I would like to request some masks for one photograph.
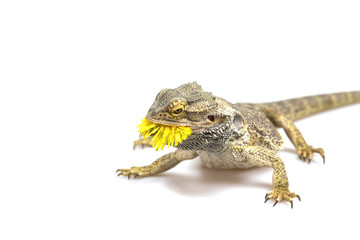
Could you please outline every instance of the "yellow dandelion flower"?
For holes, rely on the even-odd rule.
[[[169,147],[176,146],[183,141],[187,139],[187,138],[191,133],[191,127],[177,126],[162,124],[158,124],[150,121],[145,118],[141,119],[142,123],[137,126],[139,129],[140,134],[147,138],[153,135],[153,147],[157,150],[163,150],[166,145]]]

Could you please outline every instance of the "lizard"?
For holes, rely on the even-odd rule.
[[[159,124],[191,127],[191,133],[187,139],[177,145],[175,151],[161,157],[149,165],[140,167],[135,166],[128,169],[117,169],[118,176],[146,177],[164,172],[174,167],[182,161],[200,157],[202,165],[209,168],[224,169],[239,169],[257,167],[267,167],[273,169],[272,183],[273,189],[265,194],[265,203],[270,199],[274,200],[273,206],[282,201],[289,202],[293,209],[293,198],[301,199],[299,195],[289,190],[289,183],[284,163],[276,153],[285,145],[283,139],[277,128],[283,128],[286,134],[296,149],[299,158],[310,163],[314,153],[320,154],[325,164],[325,156],[323,148],[315,148],[307,144],[299,129],[295,126],[294,121],[307,117],[314,114],[342,106],[360,102],[360,91],[336,93],[311,96],[267,103],[238,103],[234,104],[203,90],[199,84],[192,82],[173,89],[163,89],[157,95],[145,118],[150,121]],[[152,146],[152,138],[138,140],[134,142],[134,147],[138,145]]]

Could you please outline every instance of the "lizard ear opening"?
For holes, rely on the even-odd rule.
[[[234,116],[233,123],[236,130],[236,131],[240,131],[241,128],[242,130],[242,118],[241,116],[237,114],[237,115]]]
[[[214,115],[210,115],[208,116],[208,120],[210,120],[212,122],[216,121],[215,120],[215,119]]]

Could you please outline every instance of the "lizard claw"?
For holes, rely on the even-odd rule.
[[[276,188],[272,191],[271,191],[265,195],[265,203],[270,199],[275,199],[275,203],[273,205],[274,208],[276,206],[278,202],[285,201],[290,202],[291,206],[292,209],[293,207],[293,203],[292,199],[296,197],[297,198],[298,198],[300,202],[301,200],[300,196],[294,193],[291,193],[288,189],[284,189]]]
[[[321,148],[314,148],[311,146],[307,145],[303,147],[300,147],[298,150],[298,154],[299,158],[305,161],[309,161],[307,162],[310,163],[312,159],[313,155],[313,153],[317,153],[320,154],[323,159],[323,163],[325,164],[325,157],[324,150]]]
[[[144,171],[143,167],[131,167],[131,169],[118,169],[116,172],[118,176],[127,176],[129,180],[131,176],[134,176],[134,178],[146,176],[150,175],[149,172],[145,171]]]

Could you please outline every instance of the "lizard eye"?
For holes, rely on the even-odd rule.
[[[179,99],[172,101],[168,106],[168,111],[172,116],[177,118],[185,114],[185,108],[186,102],[180,99]]]
[[[177,109],[173,112],[176,114],[180,114],[182,112],[182,108],[178,108],[180,109]]]
[[[179,116],[182,112],[183,114],[184,106],[181,105],[176,107],[171,111],[172,116],[173,115],[174,116]]]

